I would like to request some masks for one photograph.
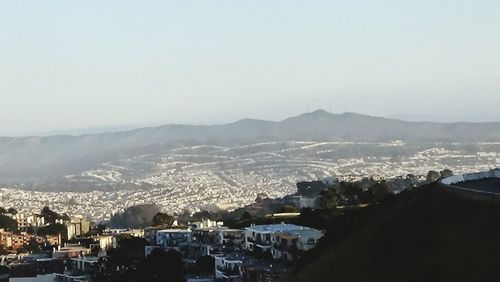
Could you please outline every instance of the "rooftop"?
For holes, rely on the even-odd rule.
[[[293,224],[272,224],[268,225],[256,225],[245,228],[247,230],[263,233],[267,232],[271,233],[278,232],[289,232],[303,230],[316,230],[311,228],[297,225]]]
[[[183,229],[162,229],[164,230],[159,230],[156,232],[161,233],[189,233],[193,232],[191,230]]]

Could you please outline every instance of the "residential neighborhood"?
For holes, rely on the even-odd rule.
[[[45,217],[39,214],[25,216],[8,214],[3,214],[18,222],[18,231],[0,230],[0,245],[4,253],[1,258],[1,264],[9,267],[11,280],[17,277],[31,277],[36,280],[51,276],[56,281],[90,281],[102,262],[109,258],[108,252],[120,247],[124,240],[138,240],[144,246],[140,254],[144,259],[155,256],[159,252],[165,253],[174,252],[180,255],[184,269],[188,269],[184,274],[185,281],[266,281],[277,278],[286,273],[290,263],[299,258],[302,253],[314,248],[323,235],[322,231],[307,227],[284,223],[263,225],[253,225],[240,229],[228,228],[223,222],[204,219],[198,222],[179,223],[175,221],[170,225],[151,226],[141,229],[116,229],[109,228],[97,230],[87,221],[81,218],[56,219],[53,224],[45,223]],[[199,264],[200,260],[208,260],[211,270],[202,273],[190,274],[189,269]],[[41,236],[38,231],[54,225],[65,227],[59,229],[60,233]]]

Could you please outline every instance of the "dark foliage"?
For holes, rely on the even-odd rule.
[[[126,209],[123,213],[113,215],[109,223],[109,227],[122,228],[142,228],[153,225],[153,217],[159,212],[159,208],[156,205],[148,204],[146,205],[142,205],[130,207]]]
[[[1,214],[0,215],[0,228],[11,231],[16,231],[18,230],[18,226],[17,221],[12,219],[11,217]]]
[[[299,182],[296,184],[297,188],[297,194],[302,196],[311,197],[317,196],[323,189],[328,188],[322,181],[312,181],[308,182],[304,181],[305,182]]]
[[[160,213],[155,214],[153,218],[153,224],[154,226],[163,225],[167,225],[171,226],[175,219],[175,218],[166,213],[162,213],[158,212]]]
[[[108,257],[100,260],[92,274],[93,281],[99,282],[130,281],[181,281],[181,276],[183,273],[183,264],[181,254],[175,251],[167,252],[159,250],[154,250],[149,258],[144,258],[144,248],[148,242],[141,238],[123,237],[119,240],[117,249],[113,249],[108,252]]]
[[[38,252],[42,250],[42,246],[36,242],[36,239],[32,238],[31,238],[29,242],[21,248],[17,250],[18,255],[19,254],[21,253],[34,252]]]
[[[17,215],[18,211],[17,210],[13,208],[9,208],[7,212],[13,215]]]
[[[405,192],[396,196],[388,197],[379,204],[338,217],[333,221],[331,230],[320,242],[319,247],[308,253],[298,262],[295,272],[283,281],[301,281],[381,281],[385,282],[398,281],[500,281],[500,274],[497,263],[500,259],[500,245],[497,240],[500,236],[500,204],[466,199],[442,190],[435,184]]]
[[[50,235],[57,235],[62,234],[60,235],[64,238],[67,238],[67,228],[66,226],[62,224],[55,223],[39,228],[37,231],[37,235],[41,236]]]
[[[48,206],[46,206],[42,208],[41,215],[43,216],[46,223],[52,224],[56,222],[56,220],[63,219],[63,220],[67,220],[70,218],[66,215],[61,215],[56,212],[52,211]]]
[[[289,205],[284,205],[280,210],[279,212],[282,213],[296,213],[300,212],[300,210],[293,206]]]
[[[194,270],[193,273],[200,275],[205,274],[209,274],[214,272],[215,264],[214,258],[211,256],[203,256],[197,260],[194,266]]]

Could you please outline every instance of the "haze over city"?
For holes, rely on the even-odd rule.
[[[0,115],[0,135],[33,135],[65,132],[69,129],[102,128],[126,128],[173,123],[202,124],[226,123],[245,118],[277,120],[320,108],[336,113],[351,112],[416,120],[455,121],[483,121],[500,120],[497,108],[500,103],[500,38],[495,35],[500,24],[499,1],[420,1],[416,2],[388,1],[366,2],[316,1],[286,1],[149,1],[145,3],[134,1],[96,1],[74,2],[48,1],[5,1],[0,10],[0,90],[3,106]]]

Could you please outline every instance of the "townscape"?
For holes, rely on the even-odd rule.
[[[0,229],[0,245],[2,249],[2,265],[9,265],[11,278],[32,276],[41,279],[49,277],[58,281],[87,281],[91,279],[98,281],[109,281],[102,278],[103,273],[111,273],[112,269],[103,270],[107,260],[114,258],[113,253],[116,249],[134,253],[139,245],[139,252],[134,254],[145,259],[160,256],[158,252],[165,254],[178,254],[181,259],[182,276],[187,281],[265,281],[276,279],[286,274],[292,262],[297,260],[301,254],[315,247],[325,231],[309,227],[281,222],[257,225],[252,223],[241,228],[228,228],[223,222],[204,218],[197,222],[181,222],[168,214],[157,213],[153,219],[154,226],[137,229],[106,228],[102,225],[95,225],[86,219],[60,214],[45,207],[38,213],[25,215],[12,208],[0,210],[3,229]],[[288,209],[294,209],[295,213],[274,214],[278,218],[286,219],[300,215],[296,212],[302,207],[314,208],[318,207],[318,200],[304,204],[300,201],[295,203],[289,201]],[[315,192],[305,192],[318,199],[320,190],[336,184],[329,178],[322,181],[298,184],[298,186],[314,187]],[[250,220],[252,216],[246,213],[241,220]],[[131,244],[137,244],[133,248],[125,242]]]
[[[356,181],[366,177],[389,179],[412,174],[423,179],[428,171],[448,168],[457,173],[486,170],[500,163],[499,144],[493,143],[476,144],[471,150],[467,144],[413,145],[395,141],[390,143],[380,143],[364,144],[348,142],[292,142],[259,144],[229,148],[206,146],[185,147],[173,150],[163,156],[139,156],[134,160],[125,160],[117,164],[105,164],[101,168],[76,175],[67,176],[69,183],[74,186],[74,190],[53,192],[44,190],[42,185],[36,189],[28,189],[21,187],[1,188],[0,206],[15,207],[22,213],[28,214],[37,212],[47,206],[72,216],[84,216],[88,221],[99,222],[109,220],[113,214],[118,213],[131,206],[152,203],[158,205],[162,211],[170,213],[181,213],[187,210],[192,213],[204,210],[232,210],[252,203],[258,195],[264,193],[270,198],[279,198],[295,192],[295,183],[304,180],[313,180],[333,176],[343,181]],[[78,186],[90,184],[93,188],[88,191],[78,191]],[[363,156],[358,156],[359,152],[369,151]],[[103,186],[116,188],[112,189],[102,189]],[[122,189],[125,185],[130,188]]]
[[[377,180],[370,178],[347,182],[334,177],[328,177],[318,181],[298,182],[294,193],[275,200],[260,194],[255,203],[233,212],[207,211],[178,216],[160,212],[148,215],[144,211],[152,209],[147,205],[128,208],[121,216],[124,221],[117,221],[114,216],[107,227],[88,220],[80,216],[71,216],[43,207],[39,213],[23,214],[12,208],[0,208],[0,246],[3,253],[1,263],[9,268],[10,277],[32,277],[62,281],[137,281],[137,276],[146,275],[144,271],[160,280],[169,277],[175,281],[201,282],[220,281],[275,281],[287,275],[302,256],[315,248],[325,234],[332,230],[329,221],[351,210],[362,209],[404,190],[416,189],[420,186],[454,174],[446,169],[439,172],[430,170],[423,180],[411,175],[397,180]],[[150,217],[136,227],[133,218]],[[166,263],[172,264],[164,269],[152,267]],[[227,226],[221,219],[229,220]],[[126,228],[117,228],[113,226],[129,226]]]
[[[500,1],[423,0],[419,1],[298,1],[282,0],[228,1],[135,1],[111,0],[70,1],[10,0],[0,4],[0,282],[462,282],[500,281],[500,35]]]

